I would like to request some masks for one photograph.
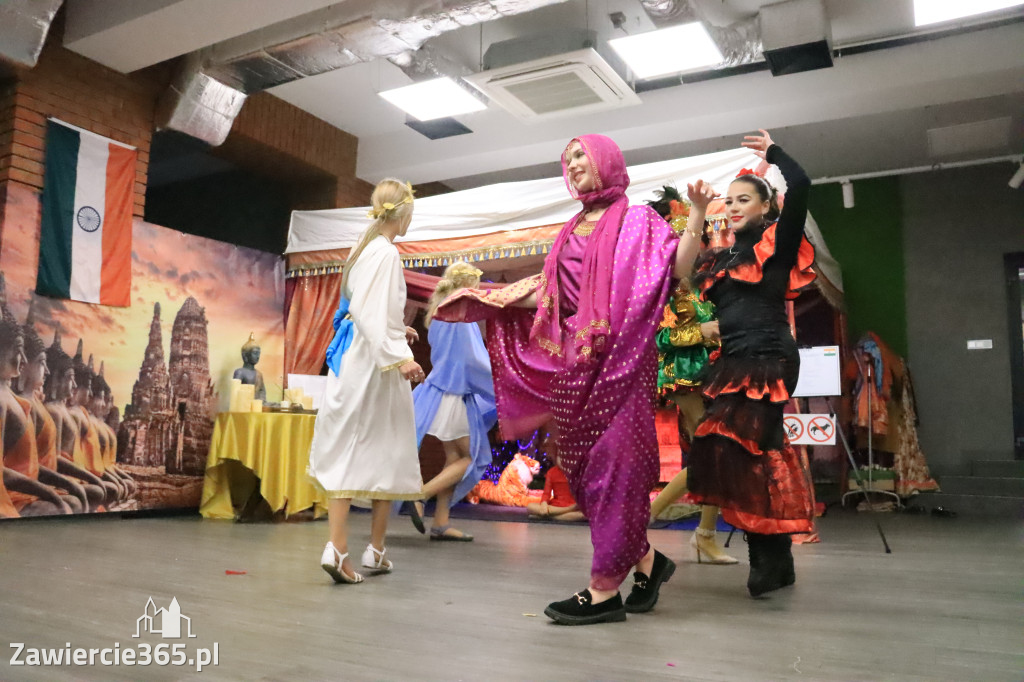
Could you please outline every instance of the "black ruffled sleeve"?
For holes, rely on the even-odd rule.
[[[776,246],[775,257],[780,265],[787,269],[791,268],[796,262],[806,220],[810,180],[799,164],[774,143],[767,151],[766,160],[779,168],[786,182],[787,188],[784,198],[784,203],[776,230]]]

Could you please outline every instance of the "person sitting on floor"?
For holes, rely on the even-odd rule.
[[[532,502],[527,504],[527,509],[530,515],[549,518],[559,521],[567,522],[585,520],[585,515],[579,510],[576,502],[571,493],[567,478],[559,466],[556,456],[555,464],[550,467],[545,478],[545,488],[540,502]]]

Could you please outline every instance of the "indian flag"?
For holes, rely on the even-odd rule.
[[[132,223],[132,196],[134,187],[136,149],[51,119],[47,126],[39,265],[36,291],[43,295],[114,306],[130,306]]]

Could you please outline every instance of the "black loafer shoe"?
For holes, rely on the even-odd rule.
[[[626,620],[626,614],[620,594],[615,594],[612,598],[597,604],[593,604],[591,592],[587,589],[577,593],[565,600],[551,603],[545,610],[545,614],[557,623],[567,625],[585,625],[606,622],[621,622]]]
[[[624,607],[627,613],[641,613],[649,611],[654,607],[658,600],[660,587],[662,583],[668,582],[675,570],[676,566],[674,562],[656,550],[650,577],[638,571],[634,573],[634,583],[631,593],[626,599]]]

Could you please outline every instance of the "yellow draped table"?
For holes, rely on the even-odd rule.
[[[200,512],[204,518],[225,519],[236,518],[232,499],[244,501],[253,490],[252,474],[259,479],[260,493],[275,512],[285,510],[288,515],[313,507],[317,517],[326,510],[326,496],[309,481],[306,472],[316,415],[306,414],[231,412],[217,415],[206,467]],[[239,464],[250,472],[240,470]],[[245,485],[249,486],[248,493],[244,492]]]

